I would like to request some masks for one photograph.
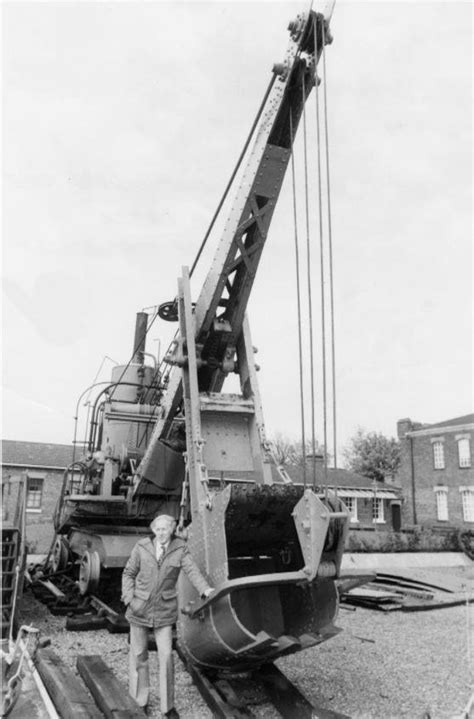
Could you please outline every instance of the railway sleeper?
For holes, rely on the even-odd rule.
[[[69,604],[62,603],[64,604],[53,604],[48,607],[52,615],[59,616],[82,615],[90,613],[90,607],[78,605],[73,603]]]
[[[253,718],[252,706],[270,701],[284,719],[349,719],[346,715],[325,709],[310,702],[273,663],[269,662],[247,672],[234,673],[227,671],[205,671],[190,664],[174,636],[174,647],[206,703],[217,718],[230,719]],[[133,707],[110,707],[107,701],[117,702],[117,697],[110,699],[114,694],[115,678],[112,671],[103,663],[100,657],[77,657],[77,668],[99,707],[105,716],[118,717],[117,710],[129,719],[139,719],[144,715],[138,707],[138,714]],[[74,607],[73,611],[85,611],[88,604],[89,611],[79,616],[67,616],[65,628],[69,631],[88,631],[106,628],[111,632],[128,632],[129,626],[127,620],[96,597],[92,597],[88,603],[84,602],[82,607]],[[328,637],[319,635],[307,634],[296,637],[284,635],[278,638],[278,656],[291,653],[299,649],[315,645]],[[150,633],[148,647],[149,651],[156,651],[155,637]],[[259,637],[261,643],[275,642],[274,637]],[[84,717],[76,704],[75,713],[64,716]],[[332,634],[339,631],[336,627],[332,627]],[[56,609],[68,609],[67,605]],[[96,613],[89,612],[92,606]],[[258,653],[259,645],[254,648]],[[49,661],[50,666],[55,661]]]
[[[81,681],[76,676],[51,649],[40,649],[36,655],[36,667],[39,674],[57,711],[63,719],[103,719],[103,715],[89,695]]]
[[[109,633],[129,633],[129,623],[122,614],[117,616],[106,616],[106,627]]]
[[[130,719],[146,719],[146,713],[129,694],[127,687],[120,682],[113,672],[105,663],[100,656],[94,655],[77,656],[76,666],[79,673],[101,711],[108,718],[113,719],[119,717]]]
[[[95,614],[89,613],[78,616],[71,616],[67,617],[65,627],[69,631],[94,631],[100,629],[107,629],[107,618],[103,616],[98,616]]]

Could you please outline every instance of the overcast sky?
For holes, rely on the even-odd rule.
[[[288,40],[287,24],[307,3],[9,2],[3,3],[3,438],[70,443],[77,398],[103,368],[98,380],[107,380],[114,361],[129,361],[136,311],[174,298],[181,265],[191,265],[241,149],[270,78],[272,65],[283,60]],[[395,436],[397,420],[403,417],[430,423],[472,412],[472,7],[470,2],[337,2],[331,23],[334,42],[327,50],[327,71],[336,341],[338,436],[343,447],[359,427]],[[291,182],[287,175],[248,308],[268,431],[299,437],[300,425]],[[158,320],[149,334],[148,351],[165,346],[175,328]],[[196,298],[212,255],[211,246],[192,281]],[[322,440],[321,366],[317,366],[317,435]],[[313,292],[319,297],[319,269],[313,267]],[[317,326],[315,355],[321,357]]]

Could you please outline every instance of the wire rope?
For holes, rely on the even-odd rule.
[[[319,84],[315,66],[315,98],[316,120],[317,156],[318,200],[319,224],[320,273],[321,305],[321,331],[322,353],[322,381],[323,403],[323,438],[324,452],[323,456],[324,482],[327,487],[328,480],[327,453],[327,390],[326,367],[326,340],[325,281],[324,248],[323,210],[322,205],[322,184],[321,161],[321,135],[319,103]],[[317,26],[316,17],[313,17],[313,23],[315,54],[317,46]]]
[[[273,87],[276,77],[275,71],[269,83],[250,130],[245,143],[227,185],[219,202],[216,210],[212,218],[190,270],[189,275],[191,277],[197,265],[217,218],[228,195],[230,189],[239,170],[261,116],[269,95]],[[149,419],[144,431],[144,436],[148,429],[153,419],[153,415]],[[122,378],[129,366],[134,356],[133,354],[120,379]]]
[[[335,329],[334,294],[333,248],[332,237],[331,185],[330,180],[329,143],[328,120],[327,86],[326,55],[325,47],[326,43],[326,27],[323,21],[322,28],[322,38],[323,44],[322,48],[324,80],[323,88],[324,92],[324,119],[326,162],[327,209],[328,229],[329,278],[330,304],[331,340],[331,356],[332,390],[333,430],[333,458],[334,468],[337,468],[337,404],[336,381],[336,352]]]
[[[276,78],[275,71],[270,81],[251,128],[246,141],[238,159],[235,167],[230,178],[204,237],[195,259],[188,275],[191,277],[197,264],[218,216],[223,205],[244,157],[261,116],[265,105]]]
[[[310,364],[310,386],[311,408],[311,441],[313,462],[312,463],[312,485],[316,486],[316,453],[315,430],[315,401],[314,378],[313,324],[312,299],[311,266],[311,252],[310,233],[309,210],[308,156],[307,147],[307,134],[306,111],[305,107],[306,101],[305,80],[303,76],[302,83],[303,123],[303,143],[304,165],[305,201],[306,237],[307,271],[308,318],[309,324]]]
[[[299,369],[300,401],[301,427],[302,446],[303,478],[304,487],[306,490],[307,478],[306,455],[305,420],[304,405],[303,361],[302,340],[301,299],[300,270],[299,247],[297,215],[296,188],[295,167],[293,145],[294,140],[293,123],[292,116],[290,112],[290,131],[292,151],[291,156],[292,184],[294,223],[295,259],[296,271],[297,307],[298,329]]]

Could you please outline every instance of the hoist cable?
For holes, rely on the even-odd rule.
[[[324,482],[327,487],[328,474],[327,459],[327,404],[326,359],[326,338],[325,327],[326,323],[325,302],[325,283],[324,250],[323,213],[322,204],[322,184],[321,161],[321,137],[319,103],[319,84],[315,66],[315,98],[316,120],[317,154],[318,200],[319,222],[320,269],[321,301],[321,328],[322,350],[322,379],[323,401],[323,437],[324,453],[323,457],[324,477]],[[315,49],[317,46],[317,31],[316,16],[313,19],[313,26]]]
[[[219,202],[216,210],[212,218],[193,263],[189,273],[190,278],[192,276],[216,221],[236,176],[239,170],[264,109],[268,98],[275,82],[276,76],[274,71],[252,125],[245,143],[227,185]],[[148,428],[153,419],[153,414],[144,428],[144,433],[148,431]],[[175,338],[178,334],[177,331]]]
[[[296,273],[297,303],[298,333],[299,367],[300,401],[301,425],[302,449],[303,471],[303,479],[304,487],[306,490],[307,478],[306,455],[305,420],[304,405],[303,363],[302,340],[301,298],[300,268],[299,249],[297,218],[296,186],[294,153],[293,149],[294,138],[292,114],[290,112],[290,133],[292,150],[291,155],[292,184],[293,200],[294,226],[295,257]]]
[[[257,125],[259,121],[270,93],[273,87],[276,77],[275,71],[272,76],[249,133],[246,141],[233,171],[230,179],[226,187],[203,240],[189,273],[191,277],[196,266],[199,260],[208,238],[214,226],[215,222],[224,203],[250,143]],[[130,358],[123,371],[118,381],[118,385],[122,380],[134,358],[135,352]],[[145,335],[146,336],[159,313],[156,313],[146,330]],[[112,399],[114,393],[116,388],[115,387],[109,399]]]
[[[326,28],[323,21],[322,39],[323,37],[323,47],[322,51],[323,57],[324,85],[324,122],[325,134],[326,168],[327,202],[328,230],[329,277],[330,303],[331,337],[331,359],[332,381],[332,399],[333,421],[333,442],[334,468],[337,468],[337,406],[336,383],[336,364],[335,339],[334,286],[333,261],[332,230],[331,193],[329,155],[328,118],[327,105],[327,84],[326,61],[325,45],[326,37]]]
[[[305,193],[306,238],[307,260],[307,282],[308,304],[309,337],[310,345],[310,381],[311,413],[311,442],[313,459],[312,468],[312,484],[316,487],[316,453],[315,430],[315,402],[314,379],[313,327],[312,306],[311,267],[310,225],[309,220],[309,202],[307,140],[306,113],[305,109],[306,95],[304,80],[304,76],[302,80],[303,124],[303,143],[304,165]]]
[[[214,226],[216,220],[224,203],[247,150],[268,98],[276,78],[275,71],[270,81],[263,99],[257,113],[248,136],[229,181],[226,187],[208,228],[203,239],[195,259],[189,273],[190,278],[192,276],[210,234]]]

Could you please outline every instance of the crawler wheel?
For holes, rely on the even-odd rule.
[[[69,558],[69,545],[67,541],[64,537],[57,537],[54,543],[51,558],[51,567],[54,573],[64,570],[67,567]]]
[[[86,551],[82,557],[79,570],[79,590],[81,595],[85,595],[97,591],[99,585],[101,564],[99,555],[97,551],[92,552]]]

